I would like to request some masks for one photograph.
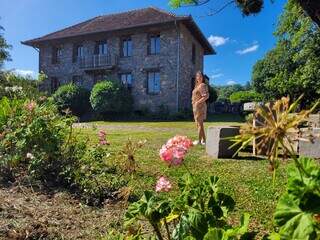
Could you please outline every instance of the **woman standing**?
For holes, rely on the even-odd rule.
[[[195,145],[199,144],[205,145],[206,139],[204,127],[204,120],[206,119],[207,115],[207,106],[206,102],[209,98],[209,94],[208,87],[205,82],[205,79],[201,71],[196,72],[196,80],[195,87],[192,93],[192,102],[194,118],[197,125],[198,131],[198,140],[193,143]]]

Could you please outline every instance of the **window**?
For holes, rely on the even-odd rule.
[[[123,73],[121,74],[120,75],[120,79],[123,85],[127,86],[130,90],[132,87],[132,74],[130,73]]]
[[[160,53],[160,35],[151,35],[149,38],[149,54],[155,55]]]
[[[55,64],[59,63],[61,62],[62,52],[62,48],[60,47],[53,47],[52,52],[52,63]]]
[[[84,57],[84,49],[83,45],[78,45],[74,47],[73,54],[73,62],[76,62],[80,60]]]
[[[195,64],[196,62],[196,47],[194,43],[192,45],[192,63]]]
[[[59,85],[59,81],[57,77],[52,77],[51,80],[51,91],[52,93],[56,91],[58,89]]]
[[[153,72],[148,72],[148,93],[155,94],[159,93],[160,91],[160,72],[158,71],[151,71]]]
[[[97,42],[95,48],[95,54],[98,55],[106,55],[108,52],[108,46],[106,41],[99,41],[101,42]]]
[[[124,57],[128,57],[132,56],[132,42],[131,37],[126,37],[128,38],[123,38],[122,41],[122,51],[121,56]]]

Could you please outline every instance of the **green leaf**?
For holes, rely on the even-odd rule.
[[[208,229],[207,217],[205,213],[193,208],[189,210],[188,216],[188,220],[191,227],[192,234],[198,239],[202,239],[203,237],[206,233]]]
[[[203,240],[223,240],[225,239],[224,236],[225,231],[223,229],[219,228],[210,228],[207,234],[204,236]]]
[[[183,239],[188,236],[190,231],[190,226],[187,217],[183,215],[180,220],[180,221],[175,228],[172,235],[172,239],[175,240],[179,240]]]
[[[304,212],[300,209],[299,204],[299,200],[295,199],[291,194],[285,194],[279,201],[275,213],[274,218],[276,225],[280,227],[279,235],[280,234],[282,239],[310,239],[309,237],[313,234],[315,234],[316,229],[312,214],[308,212]]]

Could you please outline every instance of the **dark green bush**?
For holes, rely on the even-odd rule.
[[[207,104],[211,104],[215,102],[218,98],[218,94],[217,90],[213,87],[209,85],[208,87],[209,93],[209,99],[207,100]]]
[[[112,113],[123,113],[132,111],[133,100],[130,91],[118,82],[114,81],[104,81],[98,83],[93,87],[90,98],[91,105],[94,111],[101,114]]]
[[[263,96],[260,94],[254,91],[240,91],[233,93],[230,97],[230,102],[233,103],[239,103],[254,102],[258,102],[263,100]]]
[[[61,111],[68,109],[70,109],[73,114],[77,116],[81,116],[87,112],[89,111],[90,107],[89,99],[90,93],[88,90],[82,87],[78,86],[74,84],[67,84],[69,85],[64,85],[60,87],[59,88],[53,95],[53,100],[54,102],[57,106],[60,112]]]

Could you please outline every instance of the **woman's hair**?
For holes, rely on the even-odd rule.
[[[202,79],[202,83],[205,83],[205,78],[203,72],[202,74],[202,70],[201,72],[200,70],[196,72],[195,85],[196,88],[199,84],[197,80],[197,75],[200,74]]]

